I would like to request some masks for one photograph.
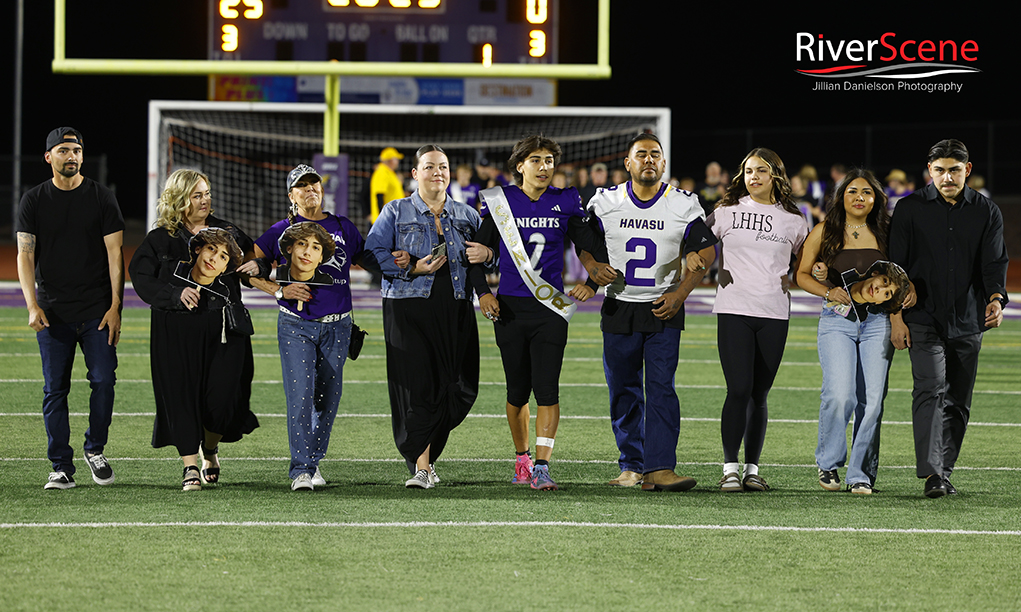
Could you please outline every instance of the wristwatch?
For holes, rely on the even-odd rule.
[[[1001,308],[1005,307],[1006,303],[1006,298],[1002,296],[998,296],[990,298],[989,303],[990,303],[995,300],[1000,302]]]
[[[281,300],[284,299],[283,290],[281,286],[274,294],[274,296],[277,300]]]

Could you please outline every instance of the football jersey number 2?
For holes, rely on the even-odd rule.
[[[537,274],[541,274],[541,269],[539,266],[544,249],[546,237],[542,233],[536,232],[529,237],[529,244],[533,244],[533,249],[530,260],[530,263],[533,269]]]
[[[627,262],[625,273],[625,279],[628,285],[644,287],[650,287],[655,285],[655,278],[642,278],[637,275],[637,271],[652,269],[656,262],[656,245],[654,241],[648,238],[636,237],[632,237],[626,244],[626,251],[630,253],[637,253],[640,248],[645,256],[641,259],[633,258]]]

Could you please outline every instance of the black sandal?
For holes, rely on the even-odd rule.
[[[196,491],[201,490],[201,481],[199,477],[199,471],[198,466],[191,465],[193,466],[186,466],[183,471],[182,491]]]
[[[203,478],[207,484],[214,484],[218,483],[220,472],[220,466],[201,469],[201,473]],[[218,456],[218,445],[212,449],[207,449],[203,446],[202,448],[203,460],[210,456]]]

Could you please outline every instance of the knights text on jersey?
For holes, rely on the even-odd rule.
[[[631,181],[611,187],[599,189],[588,203],[589,212],[597,217],[604,232],[610,265],[618,271],[618,279],[606,287],[606,295],[626,302],[653,302],[665,293],[674,289],[680,281],[683,243],[689,224],[705,217],[696,195],[665,184],[651,200],[643,202],[634,195]]]
[[[583,219],[586,215],[581,203],[580,196],[575,188],[559,189],[550,186],[534,203],[516,186],[506,186],[504,191],[531,265],[541,278],[558,290],[563,292],[564,245],[568,230],[568,219],[574,215]],[[501,239],[500,248],[500,283],[499,294],[507,296],[532,297],[532,293],[523,282],[505,243]],[[483,218],[490,214],[489,205],[483,201],[480,213]]]

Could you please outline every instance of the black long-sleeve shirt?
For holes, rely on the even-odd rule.
[[[934,185],[931,184],[898,201],[891,223],[889,243],[889,258],[903,267],[916,287],[918,301],[914,307],[903,312],[905,322],[932,326],[947,339],[985,332],[985,309],[991,295],[998,293],[1007,298],[1005,287],[1008,257],[1003,238],[1003,224],[1001,212],[992,200],[965,186],[956,204],[952,205],[945,200]]]
[[[154,228],[146,237],[135,253],[128,267],[133,286],[139,297],[153,308],[159,310],[188,311],[180,299],[183,288],[193,285],[175,275],[180,263],[191,261],[194,256],[190,249],[191,234],[181,225],[173,236],[165,228]],[[242,252],[247,253],[253,249],[252,239],[234,225],[210,215],[206,222],[209,227],[223,229],[231,233]],[[241,299],[239,274],[222,274],[217,279],[217,283],[226,289],[230,301],[237,302]],[[210,301],[203,299],[198,310],[223,307],[223,301]],[[190,266],[185,269],[190,272]]]

